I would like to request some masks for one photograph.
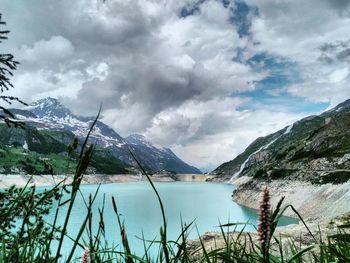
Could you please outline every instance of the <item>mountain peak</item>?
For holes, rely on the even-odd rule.
[[[36,116],[41,117],[45,117],[43,116],[50,117],[56,117],[60,118],[65,117],[68,115],[72,115],[69,109],[67,108],[62,104],[60,102],[57,98],[48,97],[36,101],[31,104],[27,109],[34,113]]]
[[[40,99],[32,103],[30,106],[36,106],[34,107],[42,105],[43,106],[63,106],[58,100],[58,99],[50,97],[48,97],[46,98]]]

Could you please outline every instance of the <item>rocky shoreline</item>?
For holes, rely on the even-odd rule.
[[[317,237],[321,231],[324,237],[337,233],[337,225],[343,224],[344,218],[349,216],[350,212],[350,181],[340,184],[313,184],[309,182],[289,180],[274,180],[267,184],[266,181],[253,179],[251,177],[243,176],[232,182],[238,186],[233,193],[232,200],[241,205],[247,206],[258,210],[261,190],[263,186],[268,185],[270,192],[271,204],[274,208],[280,199],[285,196],[284,205],[292,205],[300,215],[312,233]],[[291,237],[295,240],[299,240],[304,244],[309,244],[312,240],[310,235],[303,223],[300,220],[299,223],[281,227],[277,227],[276,231],[276,235]],[[298,218],[294,211],[290,208],[285,211],[284,215],[291,217]]]
[[[258,209],[260,197],[260,193],[263,186],[268,185],[270,192],[272,206],[276,206],[279,200],[284,196],[284,205],[288,204],[293,205],[303,218],[306,221],[314,221],[320,223],[327,222],[336,217],[338,217],[350,211],[350,181],[342,184],[327,184],[317,185],[303,181],[281,180],[274,180],[268,183],[263,180],[252,179],[252,177],[243,176],[243,177],[237,179],[232,183],[238,186],[233,193],[233,201],[241,205],[248,206],[248,207]],[[296,217],[295,213],[291,210],[287,210],[285,216]]]
[[[275,207],[280,199],[284,196],[284,205],[293,205],[305,222],[310,231],[318,239],[320,238],[319,234],[322,233],[322,238],[337,233],[337,225],[342,225],[344,217],[350,216],[350,181],[342,184],[329,184],[315,185],[307,182],[287,180],[275,180],[267,184],[270,190],[271,201],[272,207]],[[259,203],[261,195],[261,188],[267,185],[266,181],[253,179],[254,178],[242,175],[231,183],[238,186],[234,191],[232,197],[233,201],[241,205],[255,209],[259,209]],[[307,245],[313,242],[314,240],[302,222],[298,223],[276,228],[275,236],[282,236],[286,242],[289,236],[297,241],[300,241],[303,245]],[[208,251],[222,247],[224,247],[225,243],[221,233],[213,232],[208,232],[201,237],[205,248]],[[198,259],[202,253],[202,244],[198,239],[189,241],[190,250]],[[291,217],[298,218],[296,214],[291,209],[287,209],[284,215]],[[239,233],[230,233],[231,238],[236,238]],[[255,233],[249,233],[255,239]]]

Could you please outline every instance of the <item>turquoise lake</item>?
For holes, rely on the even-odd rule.
[[[219,183],[185,182],[173,182],[169,183],[154,183],[164,203],[168,225],[168,239],[176,239],[181,231],[181,216],[184,223],[191,223],[194,219],[200,234],[210,231],[219,231],[218,225],[230,222],[248,222],[256,225],[257,216],[257,212],[252,209],[240,206],[232,201],[231,196],[234,189],[233,185]],[[105,196],[105,203],[104,218],[106,230],[106,234],[109,244],[119,244],[120,240],[117,219],[112,207],[111,196],[116,198],[119,212],[124,220],[130,244],[131,249],[139,255],[143,255],[143,243],[136,237],[141,237],[143,232],[145,239],[152,240],[156,237],[159,237],[159,228],[162,223],[160,207],[155,194],[152,190],[149,182],[134,182],[130,183],[105,184],[100,186],[99,192],[93,207],[93,219],[95,231],[99,222],[98,208],[102,208],[104,196]],[[71,216],[68,232],[71,236],[76,235],[79,230],[81,223],[87,212],[82,196],[78,195],[76,203]],[[82,185],[81,190],[84,197],[88,200],[89,194],[94,194],[99,185]],[[294,219],[284,217],[281,222],[281,226],[298,222]],[[188,237],[194,239],[198,237],[196,229],[192,229]],[[64,243],[63,252],[71,247],[71,242],[68,240]],[[247,226],[246,229],[254,232],[254,226]],[[62,210],[60,219],[63,220],[64,210]],[[78,249],[76,254],[81,255],[81,249]],[[156,253],[157,249],[157,245],[152,249]]]

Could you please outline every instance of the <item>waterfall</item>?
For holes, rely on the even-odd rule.
[[[286,130],[283,134],[284,135],[285,135],[291,132],[291,131],[293,127],[294,123],[290,125],[289,125]]]
[[[252,156],[260,152],[261,151],[266,149],[276,141],[283,136],[291,132],[292,128],[293,128],[293,124],[292,124],[287,127],[285,132],[268,143],[264,145],[254,152],[248,156],[248,157],[241,165],[239,170],[233,174],[228,182],[228,183],[232,183],[232,182],[234,179],[239,177],[241,173],[245,168],[246,165],[249,161]]]
[[[264,149],[268,147],[270,145],[265,145],[261,147],[257,150],[248,156],[248,157],[241,165],[239,171],[238,171],[232,175],[229,181],[229,183],[233,183],[231,182],[236,178],[238,178],[241,173],[244,169],[246,165],[249,161],[252,156]],[[272,141],[272,142],[273,143],[275,140]]]
[[[259,151],[260,149],[259,150],[255,152],[248,156],[248,157],[241,165],[239,171],[238,171],[232,175],[229,181],[228,182],[228,183],[232,183],[233,180],[238,177],[243,170],[244,170],[245,166],[250,159],[252,155],[253,155]]]

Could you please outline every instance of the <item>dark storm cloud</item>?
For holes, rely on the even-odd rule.
[[[110,65],[111,72],[105,80],[94,79],[90,82],[84,83],[82,88],[79,93],[81,108],[85,105],[89,105],[93,99],[100,98],[103,102],[105,108],[121,108],[129,105],[135,102],[142,102],[145,107],[145,111],[152,115],[170,107],[178,106],[186,100],[190,100],[194,97],[204,93],[203,87],[200,87],[195,80],[197,78],[190,72],[183,72],[182,70],[172,66],[165,67],[162,65],[143,65],[139,60],[139,66],[121,65]],[[121,101],[123,96],[127,97],[128,101]]]
[[[319,56],[319,60],[326,63],[330,64],[338,61],[339,62],[344,62],[349,61],[350,55],[350,40],[346,40],[348,41],[337,41],[326,43],[320,46],[321,55]]]
[[[350,3],[350,1],[346,0],[327,0],[330,6],[338,11],[340,15],[349,15]]]
[[[349,59],[350,55],[350,48],[347,48],[341,51],[337,54],[337,58],[341,61],[350,61]]]

